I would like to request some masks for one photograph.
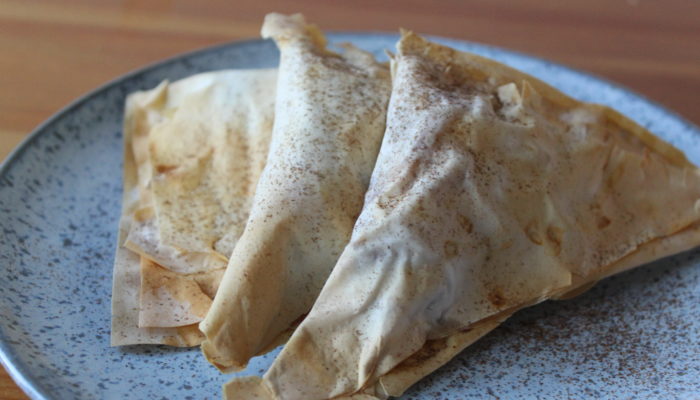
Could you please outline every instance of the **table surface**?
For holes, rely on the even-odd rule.
[[[463,39],[507,48],[549,59],[615,81],[663,105],[696,124],[700,124],[700,9],[700,0],[645,1],[641,0],[570,0],[562,2],[537,0],[403,1],[356,0],[345,2],[262,0],[214,1],[154,0],[145,1],[131,0],[0,0],[0,157],[1,161],[36,126],[80,95],[135,68],[187,51],[243,38],[257,37],[263,16],[270,11],[304,13],[308,19],[329,30],[355,30],[396,31],[400,26],[423,33]],[[24,394],[0,367],[0,399],[27,399]]]

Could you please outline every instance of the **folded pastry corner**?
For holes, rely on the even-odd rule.
[[[537,79],[495,61],[435,44],[404,31],[392,64],[393,84],[384,139],[361,212],[351,238],[314,305],[262,379],[249,381],[245,387],[274,399],[326,399],[362,395],[384,398],[398,395],[521,308],[578,291],[604,277],[700,245],[700,172],[680,151],[608,107],[578,102]],[[230,383],[229,398],[243,398],[236,394],[237,381]]]
[[[139,327],[176,327],[200,323],[210,307],[223,272],[222,270],[215,270],[187,276],[169,270],[144,257],[141,257],[141,283],[140,298]]]

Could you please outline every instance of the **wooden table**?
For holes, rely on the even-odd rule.
[[[587,0],[549,1],[545,0],[403,1],[356,0],[344,2],[261,0],[216,1],[140,0],[0,0],[0,160],[4,158],[34,127],[81,94],[134,68],[190,50],[243,38],[257,37],[263,16],[267,11],[304,12],[308,19],[326,29],[395,31],[402,26],[420,32],[463,39],[505,47],[556,61],[613,80],[666,106],[696,124],[700,124],[700,24],[700,2],[693,0],[646,1],[642,0]],[[27,399],[1,368],[0,399]]]

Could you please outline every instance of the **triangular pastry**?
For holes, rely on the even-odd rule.
[[[360,210],[384,131],[388,98],[390,94],[390,73],[387,65],[379,63],[368,53],[348,46],[341,55],[327,50],[325,38],[315,26],[307,25],[301,15],[288,16],[269,14],[265,20],[261,35],[275,39],[281,53],[273,134],[269,157],[257,187],[248,223],[231,256],[219,290],[210,311],[199,327],[207,336],[201,347],[208,360],[224,371],[244,368],[250,358],[271,348],[308,312],[347,242]]]
[[[134,152],[139,174],[140,206],[125,245],[149,260],[142,262],[142,266],[155,262],[164,268],[142,268],[141,307],[139,327],[171,327],[200,322],[209,306],[214,295],[197,289],[204,280],[207,286],[217,288],[231,252],[244,227],[254,190],[268,153],[273,120],[277,70],[273,69],[260,70],[227,70],[198,74],[171,84],[165,82],[153,91],[135,94],[152,100],[142,103],[136,114],[155,120],[138,131],[134,138]],[[168,282],[167,288],[150,285]],[[168,280],[163,277],[159,272],[168,273]],[[184,293],[193,294],[183,298]]]
[[[398,397],[406,388],[447,361],[518,309],[552,298],[575,294],[603,277],[700,245],[700,172],[678,150],[610,108],[576,101],[533,77],[493,61],[428,42],[413,33],[404,33],[392,64],[393,87],[385,136],[362,210],[348,244],[309,314],[300,324],[263,379],[234,380],[224,388],[229,399],[243,399],[255,391],[261,398],[314,400],[349,396]]]
[[[208,310],[228,259],[228,254],[244,226],[253,192],[267,155],[272,128],[277,71],[273,69],[257,70],[226,70],[200,74],[172,83],[164,82],[154,89],[131,94],[126,101],[124,131],[125,153],[124,173],[125,185],[124,213],[115,265],[115,285],[113,296],[115,305],[113,344],[161,343],[191,346],[199,343],[203,337],[196,325]],[[178,332],[187,332],[187,340],[172,340],[181,336]]]

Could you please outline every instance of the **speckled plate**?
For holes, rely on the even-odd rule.
[[[222,375],[205,362],[198,349],[176,349],[158,346],[109,347],[111,274],[120,206],[122,144],[121,122],[125,95],[135,90],[152,88],[164,79],[175,80],[198,72],[227,68],[273,67],[279,57],[273,43],[258,40],[228,44],[181,56],[129,74],[81,98],[40,126],[5,162],[0,169],[0,359],[23,389],[34,399],[220,399],[220,385],[231,377]],[[444,367],[412,388],[404,397],[412,399],[655,398],[700,398],[700,251],[687,252],[606,280],[587,293],[571,301],[545,303],[521,312]],[[700,159],[700,130],[671,113],[626,90],[590,76],[528,56],[471,43],[437,39],[449,45],[497,59],[539,77],[579,99],[609,104],[680,148],[697,164]],[[395,47],[395,34],[330,34],[332,42],[351,41],[385,59],[383,50]],[[253,360],[245,374],[261,374],[273,359],[276,352]]]

